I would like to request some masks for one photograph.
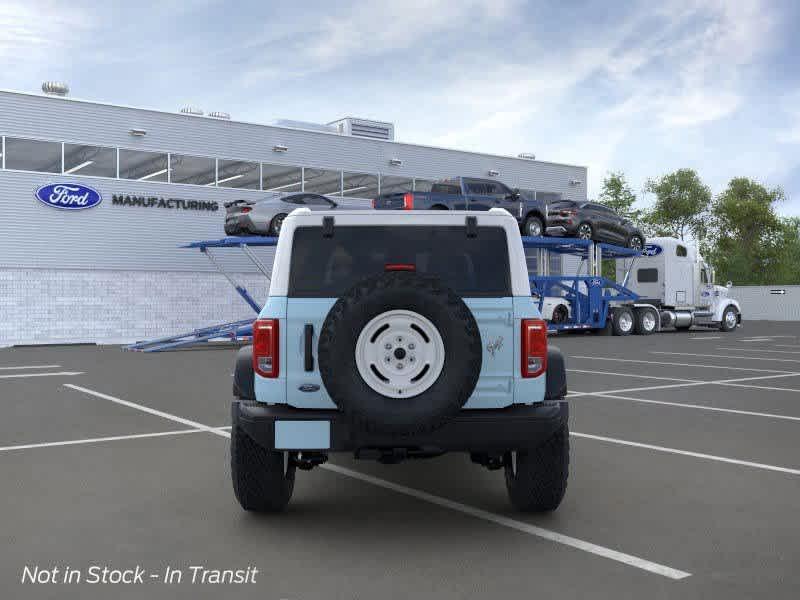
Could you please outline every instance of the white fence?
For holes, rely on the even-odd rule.
[[[750,320],[800,321],[800,285],[775,285],[771,286],[733,286],[730,291],[730,296],[738,300],[741,304],[743,320]]]

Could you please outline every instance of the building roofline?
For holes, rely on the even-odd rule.
[[[195,115],[107,102],[70,97],[52,96],[39,93],[0,88],[0,93],[28,96],[53,101],[74,102],[78,103],[141,111],[190,119],[203,119],[208,121],[224,123],[236,123],[252,126],[291,131],[301,131],[314,134],[389,144],[455,152],[492,158],[506,159],[527,163],[534,163],[583,169],[589,170],[587,166],[560,162],[525,159],[514,156],[472,151],[468,150],[392,140],[384,140],[345,135],[335,132],[329,132],[303,128],[274,125],[234,119],[222,119],[201,115]]]

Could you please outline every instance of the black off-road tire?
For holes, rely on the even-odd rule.
[[[569,426],[565,423],[556,433],[535,449],[517,452],[515,464],[513,466],[510,453],[506,456],[505,475],[508,494],[512,505],[519,510],[529,512],[542,512],[555,510],[560,504],[566,492],[569,470]]]
[[[460,297],[437,278],[409,272],[388,272],[361,281],[339,298],[327,316],[320,333],[318,352],[320,374],[329,395],[355,428],[370,432],[402,435],[429,432],[439,428],[456,415],[470,397],[478,381],[482,363],[482,345],[480,331],[472,313]],[[357,339],[365,325],[377,316],[391,310],[409,310],[424,316],[436,327],[442,339],[446,356],[441,373],[430,387],[416,396],[404,398],[392,398],[376,392],[363,380],[356,365],[355,350]]]
[[[553,310],[552,316],[550,322],[554,324],[559,324],[564,323],[568,320],[569,316],[569,312],[567,307],[562,304],[558,304]]]
[[[244,400],[255,401],[254,380],[254,374],[252,360],[252,345],[247,345],[238,350],[235,362],[233,378],[233,393],[234,397]]]
[[[259,445],[242,430],[238,422],[238,409],[234,406],[230,448],[231,458],[231,474],[234,493],[242,508],[248,511],[259,512],[279,512],[285,509],[292,497],[295,475],[295,466],[290,459],[287,465],[284,453],[269,450]]]

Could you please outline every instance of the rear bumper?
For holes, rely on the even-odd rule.
[[[536,447],[567,422],[569,411],[567,401],[546,401],[531,405],[517,405],[503,409],[483,410],[462,410],[457,417],[435,431],[423,434],[403,435],[376,434],[354,429],[339,411],[298,409],[282,405],[268,405],[252,401],[234,400],[232,406],[233,420],[253,439],[265,448],[283,450],[353,451],[371,449],[421,449],[432,451],[500,452]]]

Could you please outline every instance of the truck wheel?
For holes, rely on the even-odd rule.
[[[268,450],[259,445],[242,430],[238,423],[238,411],[234,410],[230,441],[231,465],[231,473],[234,493],[242,508],[248,511],[261,512],[278,512],[284,510],[288,504],[292,495],[295,475],[295,465],[290,461],[287,453]]]
[[[615,336],[625,336],[630,335],[634,328],[634,316],[629,307],[614,307],[612,315],[612,331]]]
[[[539,217],[531,214],[525,221],[523,228],[523,235],[533,237],[539,237],[543,235],[544,229],[543,220]]]
[[[508,453],[506,457],[505,474],[507,491],[512,505],[520,511],[539,512],[556,510],[563,498],[567,487],[569,468],[569,426],[565,423],[553,436],[535,449]]]
[[[636,250],[642,250],[644,244],[641,236],[637,235],[632,235],[629,239],[627,244],[629,248]]]
[[[638,335],[649,335],[656,332],[658,323],[659,316],[653,309],[647,308],[636,309],[635,316],[635,333]]]
[[[735,330],[738,325],[738,313],[734,306],[727,306],[723,313],[720,325],[720,330],[724,332],[729,332]]]
[[[462,299],[436,277],[422,276],[412,272],[395,271],[364,279],[340,297],[328,314],[320,332],[318,355],[321,378],[331,398],[356,428],[377,433],[404,434],[434,431],[455,416],[470,397],[478,381],[482,363],[482,345],[480,331],[473,315]]]

